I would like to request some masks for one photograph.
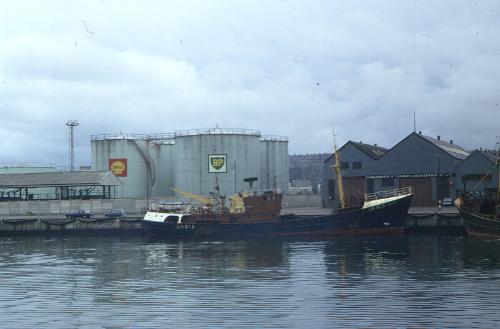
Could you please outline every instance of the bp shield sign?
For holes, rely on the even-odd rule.
[[[209,173],[226,173],[227,171],[227,156],[224,154],[213,154],[208,156],[209,169]]]

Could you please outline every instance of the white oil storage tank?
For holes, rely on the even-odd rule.
[[[255,130],[226,128],[213,128],[215,129],[178,131],[174,133],[175,149],[174,154],[175,170],[174,179],[176,187],[185,191],[206,196],[217,190],[223,195],[230,195],[240,191],[249,191],[249,185],[242,179],[255,177],[260,181],[260,132]],[[252,188],[259,189],[258,180]]]
[[[241,191],[273,189],[274,185],[283,192],[287,192],[288,180],[288,141],[286,137],[262,137],[259,131],[247,129],[220,128],[181,131],[163,134],[115,134],[95,135],[91,137],[92,155],[92,169],[100,171],[111,170],[123,184],[116,188],[114,197],[134,198],[167,197],[175,195],[172,188],[176,187],[180,190],[206,196],[217,191],[222,195],[231,195]],[[243,180],[248,178],[253,181],[251,186]]]
[[[261,152],[260,157],[261,161],[260,166],[260,172],[261,182],[260,186],[262,190],[272,189],[276,188],[284,193],[288,193],[289,172],[288,149],[288,138],[283,136],[263,136],[260,141],[260,150]]]
[[[155,197],[162,197],[175,195],[172,189],[175,183],[174,180],[174,167],[173,154],[175,145],[173,139],[162,139],[158,140],[155,140],[150,143],[151,147],[151,153],[153,161],[155,165],[156,175],[156,179],[154,184],[152,187],[152,195]]]
[[[104,171],[111,170],[120,180],[123,184],[116,188],[116,197],[146,197],[151,195],[152,187],[156,182],[155,166],[150,154],[150,144],[151,140],[148,135],[115,135],[108,134],[104,135],[95,135],[91,137],[92,157],[92,170]]]

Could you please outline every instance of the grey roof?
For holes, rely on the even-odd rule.
[[[491,153],[483,151],[476,151],[478,150],[474,151],[475,152],[479,152],[481,153],[491,161],[494,163],[498,163],[497,162],[499,158],[495,155]]]
[[[364,144],[366,143],[357,142],[349,141],[363,152],[372,158],[376,160],[378,159],[389,150],[387,149],[376,145]]]
[[[446,142],[442,140],[427,136],[419,134],[416,134],[419,136],[423,138],[432,143],[446,152],[457,159],[463,160],[469,156],[469,152],[468,152],[464,149],[454,144]]]
[[[115,186],[123,184],[111,171],[75,171],[71,172],[52,172],[34,173],[12,174],[0,174],[0,187],[5,188],[41,187],[68,186]]]
[[[367,144],[359,142],[348,141],[348,142],[343,145],[338,151],[341,152],[342,149],[348,145],[351,144],[358,148],[361,151],[370,157],[375,160],[377,160],[384,154],[388,151],[388,149],[375,145]],[[322,162],[326,163],[334,156],[334,152]]]

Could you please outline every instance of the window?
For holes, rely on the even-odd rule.
[[[352,163],[352,168],[355,169],[362,169],[362,162],[358,161],[356,161]]]
[[[340,166],[342,170],[349,169],[349,162],[340,162]]]
[[[394,184],[394,179],[392,178],[383,178],[381,182],[381,186],[386,187],[392,187]]]
[[[329,179],[328,182],[328,194],[329,200],[331,200],[335,199],[335,194],[336,184],[334,179]]]

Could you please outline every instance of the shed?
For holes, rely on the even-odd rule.
[[[43,199],[47,200],[56,199],[79,199],[102,198],[112,198],[112,190],[116,186],[121,185],[121,181],[110,171],[61,171],[57,172],[28,173],[10,174],[0,174],[0,201],[13,200],[22,200]],[[33,192],[43,188],[54,188],[54,193],[48,193],[38,194]]]
[[[365,183],[365,176],[373,172],[378,159],[389,150],[377,145],[373,145],[360,142],[348,141],[338,150],[340,157],[340,162],[342,173],[346,206],[354,206],[362,203],[364,194],[368,192],[374,192]],[[335,198],[336,188],[335,175],[332,167],[335,161],[334,154],[331,154],[324,162],[323,166],[321,195],[323,205],[327,206],[335,206],[334,202]]]
[[[498,165],[498,157],[490,153],[480,150],[475,150],[470,155],[457,169],[455,182],[458,193],[465,192],[480,192],[486,194],[497,193],[499,181],[497,163]]]

